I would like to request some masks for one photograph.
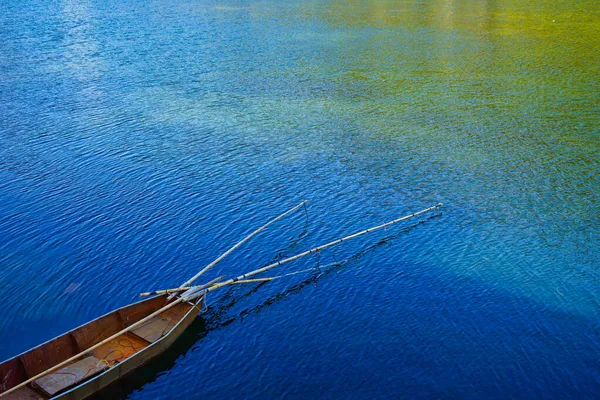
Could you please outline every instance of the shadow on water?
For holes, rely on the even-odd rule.
[[[207,311],[194,321],[166,351],[131,373],[92,396],[91,400],[98,400],[108,398],[125,398],[132,393],[157,379],[160,374],[172,368],[176,364],[177,359],[189,351],[196,343],[204,338],[212,331],[224,328],[237,321],[264,310],[275,304],[285,300],[289,295],[299,293],[305,288],[326,276],[339,271],[343,268],[357,262],[366,255],[386,245],[390,245],[392,241],[408,233],[422,224],[441,215],[437,214],[423,219],[409,226],[403,228],[396,233],[379,239],[376,243],[361,250],[346,259],[325,265],[318,265],[310,270],[311,275],[281,292],[271,296],[261,303],[243,310],[236,316],[227,316],[228,312],[242,300],[251,296],[258,291],[269,282],[263,282],[242,293],[229,289],[219,300],[221,304],[216,307],[209,307]],[[307,233],[303,231],[299,237],[291,241],[290,246],[294,248],[297,247],[297,242]],[[278,252],[274,259],[281,259],[283,252]]]
[[[260,304],[253,306],[241,311],[238,315],[226,318],[227,312],[231,309],[241,300],[259,291],[260,288],[269,283],[267,282],[259,283],[251,289],[241,294],[231,287],[223,296],[220,300],[222,304],[213,311],[209,311],[204,317],[210,330],[222,328],[236,321],[261,311],[277,303],[282,301],[290,295],[298,293],[311,284],[315,284],[322,278],[330,274],[338,272],[343,268],[357,262],[366,255],[386,245],[391,245],[391,242],[408,233],[422,224],[434,218],[438,218],[441,214],[435,214],[421,220],[401,229],[397,233],[380,238],[376,243],[356,252],[351,256],[343,260],[334,262],[324,265],[320,265],[320,258],[317,252],[317,266],[304,271],[312,274],[309,277],[292,285],[285,290],[269,297]],[[269,264],[276,261],[282,257],[279,253]]]

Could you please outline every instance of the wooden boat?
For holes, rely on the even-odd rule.
[[[182,301],[143,322],[138,326],[95,348],[92,348],[106,339],[144,319],[167,305],[167,295],[162,295],[151,298],[117,309],[0,364],[0,395],[5,392],[82,352],[79,357],[58,370],[52,371],[6,395],[5,399],[84,399],[154,358],[169,347],[192,322],[199,312],[201,305]]]
[[[179,288],[154,292],[158,296],[118,309],[10,359],[0,364],[0,399],[84,399],[154,358],[168,348],[192,322],[204,305],[207,292],[240,280],[230,280],[224,285],[216,285],[222,276],[200,286],[186,287],[238,247],[273,223],[301,207],[304,201],[256,230],[211,263]],[[151,291],[141,295],[152,295]]]
[[[439,208],[440,204],[383,224],[353,234],[270,264],[232,279],[219,282],[224,276],[219,277],[200,286],[188,286],[238,247],[271,224],[304,205],[304,201],[256,230],[215,260],[178,288],[140,294],[144,296],[156,294],[157,296],[118,309],[10,359],[0,364],[0,399],[83,399],[93,394],[152,359],[167,349],[193,321],[205,303],[207,293],[229,285],[247,283],[266,282],[302,272],[321,269],[317,267],[269,278],[247,279],[297,259],[320,251],[348,240],[389,226]]]

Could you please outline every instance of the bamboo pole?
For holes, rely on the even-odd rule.
[[[437,205],[415,213],[366,230],[354,234],[318,247],[312,249],[297,255],[269,265],[263,268],[248,273],[227,281],[213,285],[209,281],[209,283],[198,288],[206,289],[206,292],[212,291],[225,286],[238,283],[251,283],[266,282],[288,276],[319,269],[319,267],[314,267],[277,276],[255,279],[243,279],[243,278],[255,275],[285,263],[292,261],[328,247],[341,243],[341,242],[388,226],[397,223],[424,213],[438,208],[442,206],[442,202]],[[156,293],[172,292],[179,289],[165,289],[167,290],[157,291]],[[186,290],[193,289],[190,287],[180,288]]]
[[[270,225],[289,214],[295,211],[305,204],[308,200],[305,200],[300,203],[286,212],[271,220],[247,236],[224,253],[200,271],[190,279],[181,285],[180,287],[176,288],[178,292],[185,287],[191,285],[194,281],[213,267],[224,258],[244,243],[265,229]],[[173,298],[174,294],[172,294],[168,297],[169,299]]]
[[[188,286],[172,289],[159,290],[152,292],[143,292],[138,295],[144,297],[154,295],[162,295],[167,294],[176,293],[189,290],[192,287]],[[223,279],[226,275],[223,275],[212,280],[204,284],[197,287],[197,288],[202,289],[206,288],[219,281]]]
[[[273,280],[277,278],[270,277],[268,278],[249,279],[247,280],[238,280],[231,283],[234,284],[240,284],[253,283],[268,282]]]
[[[201,286],[193,287],[188,286],[179,288],[159,290],[157,291],[140,293],[140,296],[147,296],[155,294],[158,295],[189,291],[190,289],[199,290],[204,289],[212,285],[222,279],[225,276],[222,276]],[[234,283],[250,283],[265,282],[280,278],[283,276],[277,276],[275,277],[264,278],[254,279],[241,281],[237,281]]]
[[[444,204],[440,203],[435,206],[430,207],[414,213],[391,221],[353,234],[306,251],[293,256],[271,264],[259,269],[247,273],[220,283],[217,283],[207,288],[206,293],[228,285],[233,284],[237,281],[245,280],[247,278],[277,267],[281,265],[319,251],[343,242],[386,227],[436,209],[442,206]]]
[[[253,283],[268,282],[286,277],[299,274],[304,273],[311,271],[321,270],[322,268],[326,268],[332,265],[339,264],[337,263],[333,263],[322,266],[313,267],[281,275],[269,277],[253,279],[242,280],[238,280],[230,283],[231,284],[244,284]]]
[[[93,346],[92,346],[64,361],[34,376],[6,391],[0,394],[0,397],[2,397],[56,370],[80,358],[81,356],[94,350],[106,343],[129,331],[134,329],[141,325],[152,318],[167,310],[184,301],[184,298],[180,298],[170,303],[137,322],[107,338]],[[205,294],[203,292],[199,295]]]

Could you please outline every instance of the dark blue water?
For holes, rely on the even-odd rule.
[[[600,292],[599,288],[600,122],[600,17],[593,1],[523,5],[512,2],[315,1],[299,2],[91,0],[0,2],[0,288],[0,359],[5,359],[135,299],[140,291],[178,286],[262,223],[308,198],[308,208],[280,222],[225,259],[205,277],[237,275],[351,233],[444,201],[443,212],[373,234],[280,268],[286,272],[347,260],[329,273],[301,275],[260,286],[237,286],[209,296],[209,309],[166,355],[110,390],[110,397],[150,398],[597,398],[600,391]]]

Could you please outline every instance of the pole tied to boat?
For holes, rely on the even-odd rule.
[[[253,276],[306,256],[336,245],[346,241],[387,227],[392,225],[418,216],[422,214],[436,210],[443,206],[442,202],[438,204],[377,226],[372,227],[364,230],[311,249],[285,259],[273,263],[266,266],[231,279],[221,282],[212,283],[213,281],[203,285],[194,287],[183,287],[158,291],[155,293],[176,292],[184,292],[181,296],[189,297],[198,295],[202,292],[209,292],[228,285],[246,283],[257,283],[270,281],[277,278],[246,279]],[[186,290],[194,290],[187,294]]]
[[[177,292],[184,290],[184,288],[189,286],[197,279],[213,267],[232,252],[240,246],[265,229],[272,224],[295,211],[306,204],[308,200],[303,200],[302,202],[280,215],[273,219],[254,231],[239,242],[237,243],[216,259],[209,264],[195,275],[179,287],[173,290]],[[169,295],[168,300],[172,299],[175,295],[175,293]]]
[[[246,280],[250,277],[280,266],[284,264],[333,246],[343,242],[363,235],[415,217],[428,212],[436,210],[443,206],[442,202],[438,204],[394,220],[364,230],[311,249],[293,256],[273,263],[266,266],[220,283],[217,283],[205,289],[208,292],[212,291],[225,286],[233,284],[239,281]]]

